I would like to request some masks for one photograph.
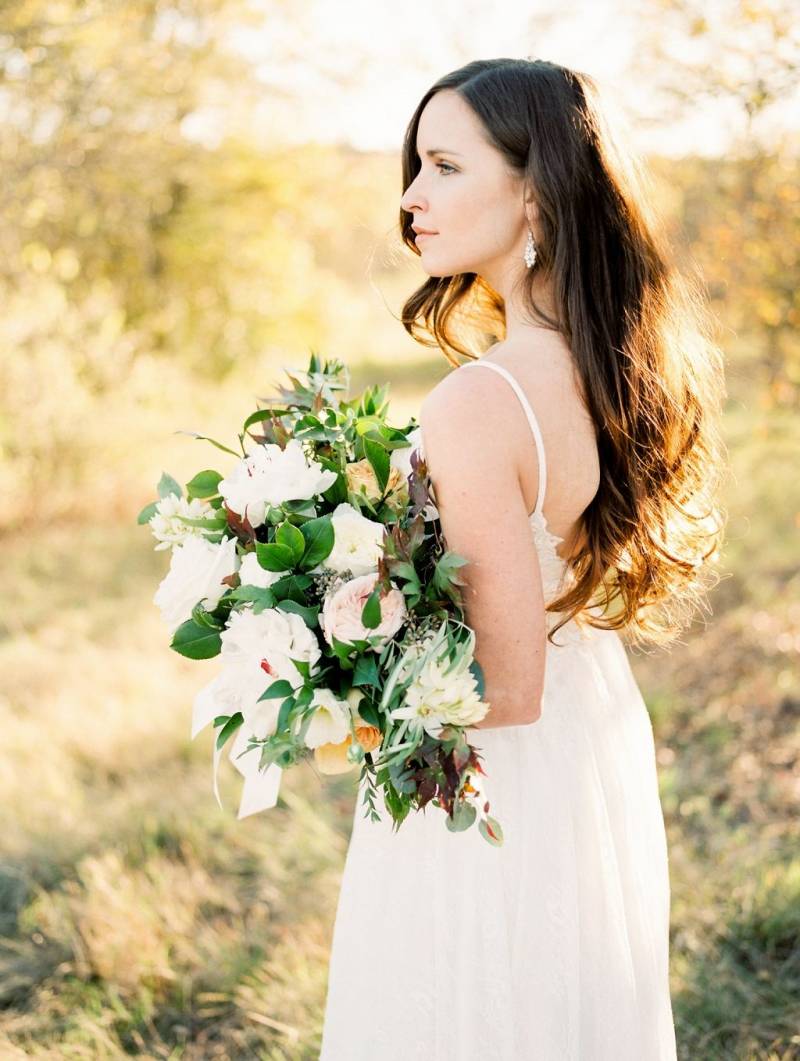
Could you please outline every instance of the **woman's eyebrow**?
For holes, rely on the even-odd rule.
[[[425,152],[426,156],[431,157],[435,155],[443,154],[454,155],[461,155],[461,153],[454,151],[446,149],[430,149]]]

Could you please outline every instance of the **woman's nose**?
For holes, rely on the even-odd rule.
[[[401,200],[401,208],[407,212],[412,213],[414,207],[422,207],[424,210],[424,203],[417,187],[418,182],[415,180],[406,190]]]

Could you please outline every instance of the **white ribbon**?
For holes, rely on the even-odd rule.
[[[256,747],[240,758],[236,758],[247,746],[250,735],[247,730],[247,723],[243,722],[236,732],[230,748],[229,759],[245,779],[237,817],[239,819],[276,806],[283,770],[275,764],[270,764],[263,773],[258,769],[260,750]],[[193,705],[191,735],[192,739],[218,715],[230,712],[230,707],[217,701],[215,681],[213,681],[198,692]],[[218,787],[218,768],[223,749],[217,747],[217,734],[215,730],[212,755],[213,790],[219,806],[224,810]]]

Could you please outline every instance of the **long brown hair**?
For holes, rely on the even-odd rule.
[[[549,638],[573,616],[602,629],[621,629],[632,642],[667,643],[688,624],[716,576],[708,563],[718,555],[725,519],[717,500],[725,454],[719,426],[724,387],[721,352],[712,339],[713,324],[699,275],[679,272],[652,203],[647,173],[637,156],[620,148],[601,109],[597,85],[590,76],[544,60],[502,58],[472,62],[438,80],[422,98],[407,129],[403,150],[403,192],[420,171],[415,139],[422,109],[436,92],[452,88],[473,108],[493,143],[536,198],[540,217],[536,265],[522,274],[526,304],[540,322],[561,332],[569,345],[596,431],[600,462],[600,488],[582,516],[584,540],[570,560],[571,584],[547,607],[560,614]],[[463,339],[471,327],[487,345],[505,334],[503,299],[474,272],[452,276],[428,278],[405,302],[401,319],[408,332],[423,345],[438,346],[455,367],[459,354],[476,357]],[[554,321],[536,306],[531,289],[534,274],[551,279],[558,317]],[[416,254],[411,214],[400,208],[402,241]]]

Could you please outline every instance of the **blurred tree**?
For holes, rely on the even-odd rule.
[[[663,194],[671,200],[671,215],[687,250],[702,267],[722,323],[736,333],[750,361],[737,367],[763,386],[764,401],[792,405],[800,402],[800,190],[798,178],[800,155],[800,27],[795,0],[749,0],[735,4],[694,0],[651,0],[652,17],[642,20],[641,40],[632,71],[652,88],[648,115],[640,114],[637,120],[645,122],[688,118],[708,99],[730,104],[719,111],[734,132],[730,153],[723,159],[660,160]]]
[[[771,111],[797,97],[800,89],[800,27],[795,0],[671,0],[650,0],[640,19],[640,36],[632,67],[634,76],[643,78],[649,92],[631,103],[647,106],[647,100],[654,101],[651,120],[664,121],[665,116],[680,117],[695,111],[707,98],[729,101],[746,117],[743,138],[748,143],[763,134],[762,147],[772,147]],[[640,120],[648,120],[641,111]]]

